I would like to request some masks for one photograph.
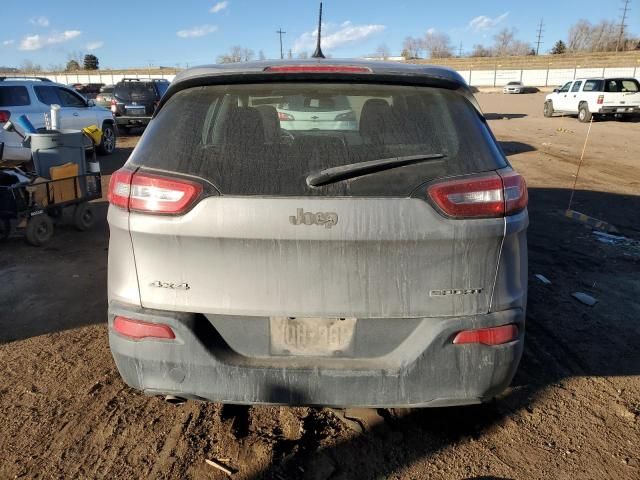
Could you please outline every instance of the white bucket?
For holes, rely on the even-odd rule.
[[[101,169],[100,170],[100,165],[99,161],[94,161],[96,162],[87,162],[87,166],[89,174],[90,173],[100,173]]]

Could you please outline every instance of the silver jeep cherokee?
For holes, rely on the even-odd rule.
[[[182,72],[172,84],[127,164],[113,175],[110,182],[109,335],[113,357],[126,384],[148,393],[225,402],[385,407],[475,404],[495,396],[510,383],[522,355],[527,285],[527,190],[524,180],[508,164],[467,85],[459,75],[445,68],[380,62],[310,60],[199,67]],[[304,110],[306,128],[286,129],[297,112]]]

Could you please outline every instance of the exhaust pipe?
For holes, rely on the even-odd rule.
[[[180,397],[179,397],[172,395],[165,395],[164,400],[168,403],[175,405],[181,405],[185,403],[187,399]]]

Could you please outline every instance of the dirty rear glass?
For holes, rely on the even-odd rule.
[[[492,170],[506,166],[505,162],[480,117],[466,99],[452,91],[428,87],[357,84],[299,83],[210,86],[190,88],[175,94],[152,121],[131,158],[130,164],[202,177],[211,182],[224,195],[260,195],[409,196],[419,185],[436,178]],[[368,174],[318,187],[307,186],[306,178],[311,173],[334,167],[387,158],[439,154],[445,157]],[[296,109],[300,109],[302,120],[296,125]],[[308,114],[318,110],[317,120]]]
[[[114,92],[117,97],[126,100],[130,100],[134,97],[143,97],[151,99],[155,97],[156,94],[153,83],[149,82],[142,82],[130,81],[128,82],[124,82],[116,85]]]

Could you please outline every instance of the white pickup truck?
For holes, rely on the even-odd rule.
[[[612,115],[620,119],[626,119],[636,115],[640,115],[640,84],[636,78],[590,78],[588,79],[578,79],[568,82],[560,88],[555,89],[553,93],[546,96],[544,107],[544,117],[551,117],[554,113],[577,114],[580,122],[589,122],[593,116],[595,118]]]

